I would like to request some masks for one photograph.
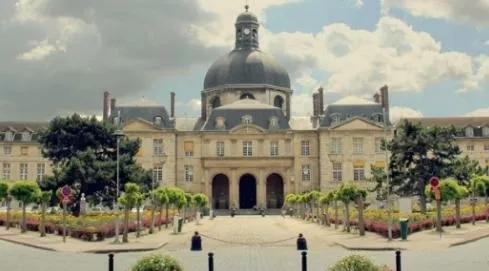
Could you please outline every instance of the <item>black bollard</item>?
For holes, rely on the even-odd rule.
[[[297,250],[308,250],[307,246],[307,242],[305,238],[304,238],[302,234],[299,234],[299,236],[297,240]]]
[[[211,252],[209,253],[208,254],[208,270],[210,271],[214,271],[214,262],[213,255],[215,255]]]
[[[395,252],[396,258],[396,271],[401,271],[401,250],[400,252],[399,250]]]
[[[301,252],[302,256],[301,260],[302,259],[301,263],[302,261],[302,271],[307,271],[307,253],[308,252],[305,251]]]
[[[193,237],[191,239],[191,246],[190,250],[193,251],[201,251],[202,249],[202,241],[201,237],[198,232],[195,232]]]
[[[108,255],[109,258],[108,263],[108,267],[109,271],[114,271],[114,255],[115,254],[111,253],[109,254]]]

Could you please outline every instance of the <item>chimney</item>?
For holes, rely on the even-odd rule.
[[[116,99],[115,98],[111,98],[113,99],[110,99],[110,111],[109,115],[112,114],[116,113],[115,112],[116,103]]]
[[[374,102],[380,104],[381,102],[381,97],[379,93],[377,91],[373,96]]]
[[[106,122],[109,116],[109,109],[110,95],[109,91],[104,91],[103,104],[103,121]]]
[[[171,103],[170,108],[171,112],[170,117],[173,118],[175,117],[175,92],[171,92],[170,95],[171,93]]]
[[[207,118],[207,107],[206,98],[207,98],[204,92],[201,92],[201,118],[205,121]]]
[[[318,107],[319,105],[318,111],[318,115],[323,115],[324,113],[324,91],[322,87],[321,86],[318,90],[319,95],[318,98]]]
[[[287,94],[286,97],[286,116],[287,120],[290,120],[291,118],[291,99],[290,94]]]
[[[385,121],[388,123],[390,123],[389,105],[388,86],[386,85],[380,88],[381,104],[385,111]]]
[[[317,93],[313,93],[313,116],[318,116],[318,98],[319,94]]]

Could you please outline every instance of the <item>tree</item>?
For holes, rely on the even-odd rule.
[[[474,187],[474,192],[476,196],[480,196],[485,198],[485,203],[486,221],[489,222],[489,211],[488,207],[489,201],[489,176],[485,175],[474,175],[472,179],[472,183],[471,187]],[[475,208],[474,211],[475,213]]]
[[[370,182],[374,183],[375,185],[373,188],[368,190],[368,192],[375,192],[377,195],[376,199],[380,201],[387,200],[387,194],[388,188],[387,179],[387,175],[384,169],[384,168],[379,167],[372,165],[371,166],[371,177],[367,180]]]
[[[359,211],[358,224],[361,237],[365,234],[363,216],[363,201],[366,196],[367,191],[358,187],[352,183],[343,183],[337,193],[337,198],[345,204],[346,222],[345,220],[347,233],[351,232],[350,217],[350,202],[358,202],[358,213]]]
[[[41,206],[41,210],[40,229],[40,233],[41,237],[45,237],[46,236],[45,225],[45,216],[48,204],[50,203],[52,196],[52,191],[41,191],[41,193],[39,195],[38,202],[39,202]]]
[[[456,132],[455,127],[425,127],[420,124],[404,120],[399,124],[395,137],[385,145],[391,154],[389,165],[392,188],[394,192],[402,196],[420,196],[421,213],[426,213],[426,197],[424,189],[431,177],[436,176],[441,179],[449,177],[456,159],[460,152],[458,146],[454,144]]]
[[[462,158],[457,158],[451,170],[451,174],[450,175],[454,177],[458,182],[458,183],[462,185],[469,186],[471,179],[473,175],[482,175],[486,172],[485,169],[480,166],[477,160],[471,160],[467,155]]]
[[[10,199],[9,190],[10,186],[9,183],[5,182],[1,181],[3,182],[0,182],[0,202],[3,201],[5,201],[6,205],[6,229],[9,230],[10,226]]]
[[[329,208],[330,204],[334,202],[335,196],[335,191],[330,191],[327,193],[322,195],[319,200],[320,204],[323,205],[326,211],[325,210],[324,216],[325,224],[328,226],[330,226],[329,215]]]
[[[203,208],[208,204],[209,200],[207,196],[205,194],[201,193],[198,193],[193,195],[193,201],[198,209],[199,212],[202,212]]]
[[[135,183],[127,182],[124,187],[124,191],[118,200],[119,203],[124,210],[124,223],[123,240],[124,244],[128,242],[129,214],[132,209],[137,206],[138,202],[142,199],[143,195],[140,191],[140,187]]]
[[[157,206],[159,207],[159,221],[158,228],[160,232],[161,230],[162,218],[163,210],[163,206],[165,206],[166,210],[166,221],[165,226],[167,227],[169,221],[168,218],[168,214],[169,198],[167,193],[167,189],[163,187],[160,187],[155,190],[154,194],[157,202]]]
[[[473,201],[474,200],[478,199],[475,197],[485,197],[487,196],[486,191],[487,191],[487,187],[486,183],[482,177],[483,176],[475,175],[471,178],[469,191],[472,196]],[[475,201],[471,203],[472,207],[472,224],[475,225],[476,218],[475,207],[476,203]]]
[[[38,199],[41,191],[37,183],[32,181],[24,181],[15,183],[10,187],[9,192],[10,195],[17,200],[22,203],[22,218],[21,233],[25,233],[27,231],[26,226],[26,208],[28,204],[35,203]]]
[[[95,117],[87,118],[75,114],[65,118],[57,117],[51,121],[48,128],[40,133],[39,141],[42,146],[43,157],[47,158],[53,162],[54,175],[39,181],[39,185],[45,190],[54,190],[64,185],[70,185],[80,195],[84,193],[89,203],[97,203],[101,200],[104,205],[110,205],[114,202],[116,194],[116,159],[117,139],[113,134],[117,128],[110,124],[98,121]],[[143,191],[148,191],[151,184],[151,176],[149,172],[142,169],[136,162],[134,158],[140,148],[140,140],[120,139],[120,187],[124,187],[127,180],[134,180],[139,183]]]
[[[298,202],[298,196],[295,194],[291,194],[293,193],[289,194],[285,197],[286,204],[287,203],[292,208],[295,210],[296,208],[296,206]]]

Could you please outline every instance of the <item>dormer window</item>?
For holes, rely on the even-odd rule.
[[[489,137],[489,127],[485,126],[483,127],[482,128],[482,136],[487,137]]]
[[[339,123],[341,119],[339,118],[342,117],[338,114],[335,114],[331,116],[331,121],[333,125]]]
[[[372,117],[375,122],[382,122],[382,115],[380,114],[373,114]]]
[[[242,123],[245,124],[251,124],[252,122],[252,117],[250,115],[246,115],[242,117]]]
[[[269,129],[278,129],[279,127],[279,122],[277,117],[275,116],[274,116],[270,118],[269,123]]]
[[[23,132],[22,135],[21,140],[24,141],[31,141],[31,133],[27,131]]]
[[[474,131],[472,127],[466,127],[465,130],[465,136],[468,137],[474,137]]]
[[[158,116],[154,118],[154,124],[157,126],[161,126],[162,124],[162,117]]]
[[[245,93],[241,95],[240,98],[241,99],[252,99],[254,100],[255,98],[252,94],[248,93]]]
[[[11,131],[7,131],[6,133],[5,131],[5,136],[4,141],[8,141],[10,142],[14,140],[14,133]]]
[[[218,129],[225,129],[225,118],[223,117],[217,117],[215,123],[215,128]]]

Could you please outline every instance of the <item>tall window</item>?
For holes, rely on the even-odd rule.
[[[3,163],[2,168],[2,179],[5,180],[10,180],[11,178],[11,168],[10,163]]]
[[[5,155],[10,155],[12,152],[12,146],[8,145],[6,145],[3,147],[3,151]]]
[[[486,126],[482,128],[482,135],[485,137],[489,136],[489,127],[486,127]]]
[[[184,168],[184,176],[185,182],[193,182],[194,178],[193,166],[189,165],[185,165]]]
[[[484,147],[484,151],[489,151],[489,144],[485,144]]]
[[[225,148],[224,141],[217,141],[216,144],[216,156],[221,157],[223,157],[225,153]]]
[[[194,145],[193,141],[185,141],[184,144],[184,151],[185,157],[193,157],[194,153]]]
[[[353,170],[354,177],[354,181],[360,181],[365,180],[365,174],[364,165],[354,165]]]
[[[44,178],[46,174],[45,171],[45,164],[43,163],[38,163],[37,166],[37,180],[42,181]]]
[[[333,181],[337,182],[341,182],[342,180],[342,163],[337,162],[333,162],[332,167],[332,173]]]
[[[330,153],[335,154],[340,154],[342,151],[342,143],[341,138],[332,138],[331,141],[331,146]]]
[[[29,149],[28,151],[28,146],[21,146],[21,155],[26,156],[28,155]]]
[[[274,157],[278,156],[279,152],[279,148],[278,141],[271,141],[270,144],[270,156]]]
[[[363,138],[353,138],[353,153],[360,154],[358,153],[363,153]]]
[[[162,157],[164,154],[164,144],[163,139],[153,139],[153,156],[160,157]]]
[[[310,156],[310,141],[303,140],[302,142],[301,140],[301,156]]]
[[[308,164],[304,165],[302,165],[301,170],[302,180],[305,181],[311,181],[312,179],[312,170],[310,165]]]
[[[473,137],[474,135],[474,131],[472,127],[466,127],[465,130],[465,136],[468,137]]]
[[[28,167],[27,163],[21,163],[20,166],[20,179],[23,180],[27,180],[28,178]]]
[[[468,152],[472,152],[476,149],[475,148],[474,144],[470,144],[466,145],[466,149]]]
[[[249,157],[252,156],[252,142],[250,141],[244,141],[243,144],[243,156]]]
[[[163,181],[163,168],[160,166],[155,166],[153,169],[153,181],[160,183]]]
[[[25,132],[23,132],[21,138],[22,141],[31,141],[31,133],[27,131]]]
[[[5,136],[4,141],[8,141],[10,142],[14,140],[14,133],[11,131],[7,131],[6,133],[5,131]]]
[[[376,137],[375,140],[375,152],[378,153],[383,152],[382,147],[382,138],[380,137]]]

